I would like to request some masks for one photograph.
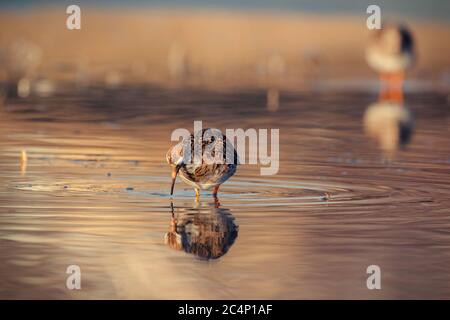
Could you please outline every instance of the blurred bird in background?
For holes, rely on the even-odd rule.
[[[394,152],[398,147],[406,145],[410,141],[413,130],[413,125],[414,119],[412,113],[404,104],[403,84],[405,72],[414,65],[416,59],[415,54],[413,35],[404,25],[400,25],[388,24],[381,29],[374,31],[375,33],[371,38],[366,51],[366,59],[369,66],[380,74],[380,83],[379,102],[369,106],[365,112],[363,121],[366,134],[370,137],[378,142],[378,144],[383,151],[390,153]]]
[[[403,103],[403,86],[405,71],[414,65],[415,60],[414,43],[412,33],[403,25],[397,25],[389,24],[380,29],[373,32],[375,32],[371,39],[366,51],[366,59],[370,67],[379,73],[380,81],[380,100],[384,101],[388,100]]]

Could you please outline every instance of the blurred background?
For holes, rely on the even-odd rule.
[[[374,88],[374,78],[364,59],[364,50],[370,31],[366,28],[367,8],[372,2],[343,0],[335,1],[290,0],[238,1],[135,1],[118,1],[1,1],[0,56],[3,62],[0,71],[0,82],[16,77],[16,73],[27,73],[27,77],[49,79],[43,89],[66,83],[82,85],[92,82],[115,86],[123,82],[134,82],[164,85],[228,88],[252,88],[265,87],[272,81],[279,87],[296,90],[345,89],[370,90]],[[423,89],[427,88],[448,89],[450,81],[449,59],[450,55],[449,35],[450,4],[444,1],[379,1],[383,21],[406,22],[419,44],[417,48],[418,62],[410,76],[407,88]],[[82,30],[67,30],[65,24],[68,16],[64,9],[71,4],[79,4],[82,14]]]

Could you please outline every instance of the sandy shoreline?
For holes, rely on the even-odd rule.
[[[129,81],[168,84],[187,83],[202,86],[234,86],[261,87],[274,84],[289,87],[303,87],[318,79],[341,79],[376,78],[375,74],[367,67],[364,58],[364,48],[370,32],[365,27],[365,16],[334,17],[313,15],[253,13],[248,12],[151,10],[137,11],[100,11],[96,9],[84,9],[82,13],[82,30],[70,31],[65,28],[66,13],[62,11],[49,10],[38,12],[29,11],[0,14],[0,47],[4,50],[20,39],[37,45],[43,55],[36,73],[38,76],[58,80],[81,81],[104,81],[109,84]],[[449,82],[450,64],[450,47],[446,39],[450,39],[450,25],[411,21],[406,21],[416,36],[419,61],[410,74],[411,79]],[[5,69],[0,74],[3,79],[7,77]]]

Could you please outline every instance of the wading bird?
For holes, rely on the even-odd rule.
[[[395,25],[389,24],[376,31],[371,39],[366,51],[366,59],[370,67],[379,73],[381,89],[380,92],[380,101],[394,101],[398,103],[403,103],[403,84],[405,71],[413,65],[415,61],[414,46],[414,41],[411,33],[404,25]]]
[[[194,187],[196,194],[196,200],[199,201],[200,190],[206,190],[213,189],[213,197],[217,199],[218,187],[236,173],[238,162],[237,153],[229,140],[219,130],[209,129],[204,129],[195,133],[184,139],[176,145],[170,148],[166,155],[166,159],[172,170],[172,176],[171,195],[173,195],[174,186],[178,175],[189,185]],[[195,145],[201,146],[201,155],[196,159],[196,154]]]

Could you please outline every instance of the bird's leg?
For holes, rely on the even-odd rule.
[[[172,217],[170,225],[170,232],[176,232],[177,228],[177,219],[174,217]]]
[[[213,190],[213,197],[216,198],[217,198],[218,191],[220,186],[215,186]]]
[[[170,232],[176,232],[177,225],[177,221],[174,210],[173,204],[171,201],[171,219],[170,228]]]
[[[396,102],[400,104],[403,104],[404,99],[403,94],[403,88],[404,76],[403,72],[399,72],[391,74],[389,83],[390,95],[390,100],[394,102]]]
[[[217,197],[219,186],[215,186],[217,187],[214,187],[213,191],[213,195],[215,206],[215,208],[219,208],[220,205],[218,197]]]
[[[379,101],[384,101],[389,100],[389,75],[385,73],[380,73],[379,78],[380,84]]]
[[[214,206],[215,208],[219,208],[220,207],[220,203],[218,197],[214,197]]]
[[[195,189],[196,195],[196,202],[199,202],[200,194],[200,190],[199,189]]]
[[[217,196],[219,188],[219,186],[215,186],[217,187],[214,187],[213,192],[213,196],[214,200],[215,208],[219,208],[220,204],[219,200]]]

